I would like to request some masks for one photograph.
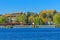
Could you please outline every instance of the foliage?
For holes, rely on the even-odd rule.
[[[55,15],[56,11],[54,10],[45,10],[44,12],[44,10],[40,12],[39,15],[39,16],[43,21],[45,23],[49,21],[53,21],[53,16]]]
[[[33,16],[38,15],[36,13],[32,12],[27,12],[27,16]]]
[[[34,17],[38,15],[39,14],[37,14],[33,12],[27,12],[27,23],[32,23],[34,19]]]
[[[45,14],[43,14],[43,18],[46,18],[48,16]]]
[[[21,23],[22,22],[22,23],[26,23],[27,24],[27,23],[31,23],[31,24],[34,23],[35,25],[41,25],[45,23],[48,22],[48,21],[51,22],[51,21],[54,21],[55,24],[60,24],[60,14],[57,14],[55,15],[56,11],[53,10],[43,10],[43,11],[41,11],[39,14],[33,12],[27,12],[27,14],[24,13],[22,13],[19,15],[16,16],[16,14],[13,17],[17,17],[16,19],[17,19],[17,22],[20,22]],[[6,15],[7,16],[7,18],[3,16],[0,16],[0,23],[5,23],[7,21],[7,22],[12,22],[11,18],[12,19],[12,16],[8,21],[8,18],[10,15]],[[54,15],[55,15],[55,16]],[[7,19],[7,20],[6,20]]]
[[[55,14],[55,16],[53,18],[54,23],[56,24],[60,24],[60,14]]]
[[[26,15],[24,14],[20,14],[22,15],[18,16],[18,21],[24,23],[26,23]]]
[[[6,17],[4,16],[0,16],[0,24],[4,24],[6,21]]]
[[[37,25],[42,25],[43,23],[43,22],[37,15],[34,19],[34,23]]]
[[[34,16],[29,16],[28,21],[31,23],[35,22],[34,21]]]
[[[39,25],[43,24],[42,20],[37,16],[33,17],[35,16],[30,16],[29,19],[30,22],[36,24],[34,25]]]

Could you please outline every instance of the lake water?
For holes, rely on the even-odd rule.
[[[0,40],[60,40],[60,28],[0,28]]]

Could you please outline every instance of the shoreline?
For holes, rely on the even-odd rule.
[[[4,25],[0,26],[0,28],[59,28],[54,25],[34,25],[36,26],[32,25],[11,25],[3,26]]]

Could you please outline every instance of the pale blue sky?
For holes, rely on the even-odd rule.
[[[50,9],[60,11],[60,0],[0,0],[0,14],[10,13],[15,12],[21,12],[21,11],[25,12],[29,11],[36,12],[40,12],[42,10],[52,10]]]

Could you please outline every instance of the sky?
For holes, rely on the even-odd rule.
[[[55,10],[60,11],[60,0],[0,0],[0,14],[4,14],[9,13],[9,14],[15,12],[29,12],[27,11],[33,12],[37,12],[38,13],[43,10]]]

